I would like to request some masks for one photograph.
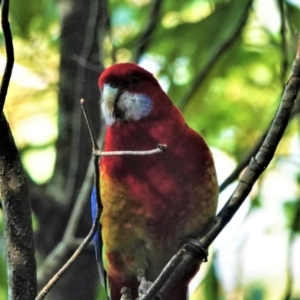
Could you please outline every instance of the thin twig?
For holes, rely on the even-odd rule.
[[[82,110],[86,120],[90,134],[93,146],[93,154],[100,157],[101,156],[112,156],[133,155],[150,155],[154,154],[163,153],[167,151],[167,145],[163,144],[159,144],[158,143],[157,148],[151,150],[139,151],[126,151],[128,150],[122,151],[102,151],[98,148],[96,139],[94,131],[89,117],[86,108],[84,99],[81,99],[80,101],[82,108]]]
[[[251,158],[255,156],[259,150],[265,139],[272,123],[270,125],[260,137],[259,139],[253,147],[246,155],[243,159],[232,172],[222,183],[219,187],[219,191],[220,193],[229,185],[237,179],[239,175],[246,166],[248,166],[249,162],[250,162]]]
[[[95,150],[94,153],[95,155],[104,156],[119,156],[128,155],[139,156],[156,154],[161,153],[165,153],[167,150],[167,145],[162,144],[158,144],[157,147],[157,148],[151,150],[137,151],[105,151]]]
[[[100,156],[95,152],[99,151],[99,147],[98,146],[97,141],[93,127],[91,123],[91,120],[89,116],[86,108],[84,99],[81,99],[80,102],[83,114],[89,130],[90,136],[92,143],[94,159],[94,187],[96,188],[97,204],[97,215],[95,219],[97,222],[98,227],[101,235],[101,225],[99,221],[101,212],[102,212],[102,204],[100,194],[100,177],[99,162],[99,158]]]
[[[220,193],[225,190],[225,188],[238,179],[238,177],[240,174],[249,163],[251,159],[251,158],[255,156],[259,150],[272,124],[272,121],[268,127],[259,138],[255,144],[245,156],[239,163],[236,167],[220,185],[219,187],[219,191]],[[290,119],[291,120],[297,116],[298,110],[295,110],[297,103],[295,103],[293,111],[291,116]]]
[[[86,195],[90,192],[91,180],[93,173],[93,163],[90,161],[83,183],[79,192],[73,209],[64,233],[63,237],[61,241],[51,252],[44,261],[42,265],[38,270],[38,279],[39,285],[44,286],[49,280],[52,276],[54,272],[59,268],[66,259],[81,243],[75,242],[76,238],[75,235],[83,210],[83,208],[86,203],[87,199]]]
[[[241,205],[246,197],[248,195],[257,179],[266,168],[272,159],[276,149],[281,139],[287,125],[293,109],[294,102],[300,89],[300,44],[299,44],[296,58],[294,62],[290,78],[283,95],[281,104],[270,129],[257,155],[251,161],[248,167],[241,178],[237,187],[223,208],[219,213],[212,221],[207,228],[203,236],[199,238],[199,248],[203,249],[207,249],[218,235],[228,223]],[[186,243],[182,248],[171,260],[163,270],[159,277],[150,288],[147,293],[140,298],[140,300],[151,300],[156,295],[160,296],[166,293],[170,287],[174,285],[191,265],[197,262],[202,262],[206,257],[205,251],[199,251],[199,256],[196,258]],[[174,276],[166,276],[168,281],[164,281],[164,274],[178,274]],[[184,255],[180,254],[184,248]],[[177,259],[176,263],[171,262]],[[182,256],[182,260],[177,258]]]
[[[38,279],[39,285],[44,286],[50,280],[54,273],[62,264],[73,251],[81,244],[82,240],[81,240],[80,244],[75,235],[83,210],[84,205],[85,205],[88,198],[87,196],[90,191],[91,181],[93,174],[94,166],[94,162],[90,161],[83,183],[75,201],[75,205],[73,209],[70,217],[63,237],[61,241],[51,252],[44,261],[42,265],[38,270]],[[98,140],[102,140],[101,136]]]
[[[88,244],[91,240],[95,233],[98,227],[98,223],[94,222],[92,228],[87,236],[82,243],[67,262],[65,264],[52,278],[48,283],[42,290],[35,299],[36,300],[43,300],[50,290],[59,279],[68,269]],[[100,215],[98,211],[96,219],[98,218],[98,222]]]
[[[98,240],[100,244],[95,246],[100,248],[99,251],[101,251],[102,245],[102,226],[100,222],[100,216],[102,212],[103,208],[101,199],[100,188],[101,184],[100,180],[99,155],[95,154],[96,151],[99,151],[99,149],[94,131],[85,103],[84,99],[81,99],[80,102],[82,110],[90,135],[93,147],[93,151],[94,159],[93,161],[94,165],[94,186],[96,193],[96,215],[93,223],[96,224],[99,236],[99,240]],[[98,267],[99,269],[101,282],[104,286],[106,292],[107,292],[106,279],[106,275],[105,271],[103,267],[103,263],[100,254]],[[93,207],[92,210],[93,212]]]
[[[66,241],[71,240],[75,238],[76,229],[78,226],[83,210],[84,205],[86,204],[87,196],[89,194],[91,185],[91,181],[93,174],[93,164],[90,162],[86,172],[85,178],[82,185],[75,203],[72,213],[70,217],[62,240],[68,242]]]
[[[98,206],[96,212],[96,216],[91,229],[89,233],[82,243],[67,262],[65,264],[52,278],[48,283],[42,290],[38,295],[35,300],[40,300],[44,299],[52,287],[56,284],[59,279],[68,269],[88,244],[91,240],[96,232],[99,228],[101,211],[100,208],[102,207],[100,197],[100,188],[99,161],[99,157],[94,153],[94,165],[95,179],[94,181],[96,190],[97,198],[97,202]],[[84,102],[83,98],[80,102],[89,130],[91,138],[93,145],[93,151],[98,150],[97,142],[95,136],[94,131],[91,125],[90,119],[88,116]]]
[[[99,148],[97,144],[97,141],[95,133],[93,127],[91,123],[91,119],[89,117],[85,104],[85,100],[82,98],[80,101],[81,106],[82,110],[83,113],[87,124],[91,139],[92,143],[93,151],[96,156],[95,150],[99,150]]]
[[[245,9],[245,10],[238,23],[231,34],[215,51],[215,52],[210,55],[208,60],[205,65],[200,72],[195,78],[193,82],[191,87],[188,92],[181,101],[178,106],[181,111],[183,111],[198,88],[199,84],[204,81],[207,76],[212,68],[225,52],[233,43],[237,38],[245,23],[248,17],[248,11],[251,6],[253,1],[249,1],[249,2]]]
[[[163,1],[159,0],[153,0],[152,6],[149,15],[149,17],[147,25],[145,29],[141,35],[135,46],[136,50],[133,61],[137,63],[138,63],[141,57],[145,52],[149,45],[151,41],[151,37],[155,29],[159,23],[160,16],[160,12]]]
[[[90,55],[92,54],[94,43],[96,39],[99,20],[102,24],[106,22],[106,18],[105,14],[107,5],[106,1],[90,0],[88,14],[85,24],[86,24],[84,38],[82,44],[82,48],[80,51],[80,62],[84,61],[89,62]],[[65,187],[67,195],[71,195],[70,199],[74,198],[74,184],[76,187],[76,181],[78,178],[78,170],[81,170],[79,160],[81,147],[80,146],[80,140],[78,137],[82,123],[81,119],[82,117],[82,113],[76,104],[72,116],[72,130],[73,134],[71,136],[71,148],[69,170]],[[74,98],[76,99],[83,97],[85,77],[87,76],[87,65],[83,66],[79,63],[76,68],[75,87]],[[97,74],[102,70],[102,66],[98,66]],[[93,65],[96,69],[96,64]]]
[[[281,81],[283,85],[284,86],[288,69],[288,55],[286,30],[286,26],[285,21],[286,23],[285,14],[285,7],[284,0],[277,0],[278,5],[280,14],[281,28],[280,27],[281,41],[281,52],[282,58],[281,77]]]
[[[14,49],[12,40],[12,36],[10,28],[9,17],[9,0],[3,0],[2,3],[1,20],[1,24],[3,32],[5,42],[6,58],[7,58],[4,72],[1,84],[0,93],[0,112],[4,111],[3,110],[4,105],[8,89],[11,76],[14,63]]]

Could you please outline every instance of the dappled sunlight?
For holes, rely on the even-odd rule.
[[[54,146],[49,146],[44,149],[40,150],[28,150],[24,153],[22,158],[23,160],[24,167],[28,170],[31,177],[36,183],[40,184],[44,183],[50,179],[53,173],[55,160],[55,154],[56,154]]]
[[[203,2],[197,1],[199,2],[193,2],[189,4],[187,4],[185,8],[179,11],[170,11],[165,14],[162,20],[162,25],[167,28],[171,28],[176,26],[182,23],[188,22],[189,23],[195,23],[200,21],[211,14],[212,13],[214,9],[214,5],[212,3],[204,1]]]

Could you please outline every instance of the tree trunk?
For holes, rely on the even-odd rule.
[[[85,99],[96,134],[100,133],[100,96],[97,84],[98,78],[103,68],[102,62],[99,61],[103,37],[99,35],[100,29],[104,28],[107,21],[107,7],[106,0],[75,0],[71,1],[60,0],[62,16],[61,23],[61,44],[60,48],[61,54],[60,66],[58,126],[59,131],[56,146],[57,153],[54,174],[49,184],[42,187],[34,186],[31,181],[32,197],[32,206],[38,220],[39,228],[36,234],[36,246],[43,259],[52,251],[61,239],[80,190],[85,180],[92,186],[91,178],[86,179],[87,168],[92,156],[92,147],[87,127],[82,114],[79,100]],[[100,282],[93,249],[89,248],[84,251],[72,266],[53,288],[46,299],[64,300],[68,299],[77,300],[88,299],[95,299],[98,286]],[[90,212],[89,206],[86,205],[77,232],[77,236],[82,237],[86,235],[91,227]],[[89,193],[85,196],[89,198]]]

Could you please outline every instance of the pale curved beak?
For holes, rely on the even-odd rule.
[[[110,87],[112,86],[108,84],[104,84],[102,94],[102,105],[104,105],[107,112],[111,114],[113,114],[115,102],[119,92],[119,90],[118,88]]]
[[[115,106],[115,102],[117,98],[119,93],[119,89],[113,87],[109,84],[104,84],[102,92],[101,107],[102,113],[104,117],[106,124],[110,126],[111,125],[115,122],[114,110]]]

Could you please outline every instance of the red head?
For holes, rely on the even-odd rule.
[[[101,90],[102,90],[102,109],[107,125],[111,125],[117,121],[138,121],[141,119],[152,117],[159,117],[168,112],[171,107],[171,102],[168,97],[163,91],[157,81],[151,73],[133,63],[120,63],[107,68],[101,75],[98,82]]]

